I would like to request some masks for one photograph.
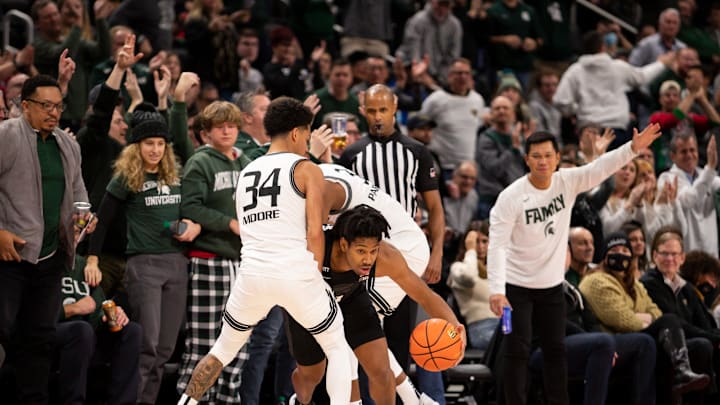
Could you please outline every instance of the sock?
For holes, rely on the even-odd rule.
[[[183,394],[178,402],[178,405],[198,405],[198,401],[190,397],[187,394]]]
[[[405,380],[401,383],[396,386],[396,391],[398,395],[401,399],[404,405],[418,405],[419,403],[418,393],[417,392],[409,377],[406,376]]]

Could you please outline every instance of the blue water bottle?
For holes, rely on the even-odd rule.
[[[504,334],[510,334],[512,331],[512,320],[511,309],[508,305],[503,307],[502,319],[501,320],[502,324],[501,326],[503,335]]]

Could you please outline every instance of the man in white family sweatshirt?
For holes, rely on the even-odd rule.
[[[661,135],[659,125],[653,123],[639,133],[635,129],[632,141],[585,166],[556,171],[560,158],[556,136],[547,132],[536,132],[527,138],[525,148],[525,160],[531,172],[517,180],[501,192],[490,214],[490,237],[488,256],[488,278],[490,286],[490,308],[499,317],[506,306],[512,308],[512,332],[506,336],[502,377],[506,404],[524,404],[526,400],[527,365],[533,325],[543,325],[535,333],[539,337],[545,360],[544,383],[546,397],[549,404],[568,404],[567,381],[567,364],[563,340],[565,333],[565,307],[562,287],[572,207],[577,195],[599,184],[632,159],[639,150],[648,146]]]

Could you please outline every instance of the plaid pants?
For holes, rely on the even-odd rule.
[[[211,259],[191,258],[190,286],[188,292],[187,334],[177,388],[180,393],[184,392],[196,365],[210,350],[220,333],[222,317],[230,291],[240,264],[238,260],[231,260],[219,258]],[[213,404],[240,403],[240,391],[241,377],[243,364],[249,358],[246,344],[238,354],[236,359],[224,368],[217,381],[206,393],[202,399],[202,404]]]

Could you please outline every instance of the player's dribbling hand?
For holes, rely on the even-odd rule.
[[[490,307],[491,311],[498,317],[502,316],[503,307],[507,306],[511,307],[509,302],[506,296],[502,294],[494,294],[489,297]]]
[[[462,342],[462,356],[459,357],[457,361],[453,366],[457,365],[463,360],[465,351],[467,347],[467,335],[466,330],[463,324],[459,324],[455,326],[455,331],[460,334],[460,335]]]

